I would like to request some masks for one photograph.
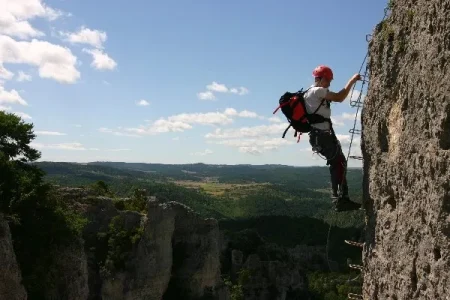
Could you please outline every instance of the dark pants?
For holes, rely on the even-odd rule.
[[[327,161],[327,165],[329,165],[330,177],[331,175],[332,192],[333,196],[338,196],[340,191],[344,196],[348,196],[348,187],[346,179],[346,168],[347,164],[346,159],[342,151],[341,145],[333,131],[325,131],[314,129],[309,133],[309,141],[313,151],[321,154]]]

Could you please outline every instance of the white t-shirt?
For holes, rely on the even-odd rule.
[[[314,113],[319,106],[323,99],[326,95],[328,91],[327,88],[311,86],[308,91],[304,94],[305,104],[307,113]],[[327,107],[327,101],[325,100],[317,111],[316,113],[326,118],[331,118],[331,109]],[[321,130],[329,130],[330,126],[329,122],[325,121],[326,122],[311,124],[311,126]]]

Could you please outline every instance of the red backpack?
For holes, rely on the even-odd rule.
[[[309,89],[303,91],[303,87],[301,90],[295,93],[286,92],[280,97],[279,101],[279,105],[273,113],[274,115],[281,107],[281,110],[286,117],[289,123],[289,125],[284,132],[281,138],[285,138],[285,136],[290,127],[296,130],[294,136],[295,138],[299,132],[297,143],[299,142],[301,134],[304,133],[310,132],[312,128],[311,124],[317,123],[321,123],[325,121],[329,121],[331,125],[331,120],[320,115],[316,114],[316,113],[325,100],[324,98],[321,103],[315,111],[311,114],[307,113],[305,102],[304,95]]]

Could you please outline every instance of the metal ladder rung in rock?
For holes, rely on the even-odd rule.
[[[350,245],[355,246],[362,248],[364,247],[364,243],[361,243],[348,240],[344,240],[345,242],[346,243]]]
[[[350,158],[359,160],[363,160],[363,157],[361,156],[349,156]]]
[[[356,134],[361,134],[361,129],[359,129],[353,128],[349,130],[349,133]]]
[[[350,100],[350,105],[351,107],[355,107],[362,108],[363,106],[363,102],[355,100],[351,101]]]
[[[349,266],[350,268],[360,270],[362,273],[363,269],[363,266],[354,264],[349,264]]]
[[[358,299],[363,299],[362,295],[350,293],[348,295],[348,299],[356,299],[360,300]]]

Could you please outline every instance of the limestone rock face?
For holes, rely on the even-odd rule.
[[[54,287],[47,292],[46,299],[82,300],[88,299],[89,292],[88,281],[88,271],[87,260],[82,241],[78,240],[79,241],[73,241],[70,245],[63,248],[55,248],[52,252],[55,260],[51,270],[48,271],[48,275],[54,283]]]
[[[370,83],[362,114],[362,148],[364,160],[364,195],[367,220],[366,246],[363,253],[364,265],[364,299],[450,299],[450,95],[450,0],[395,0],[389,2],[393,5],[389,17],[377,26],[369,46],[369,61]]]
[[[217,221],[213,219],[205,219],[185,205],[175,202],[160,202],[154,198],[149,198],[147,213],[117,210],[113,200],[106,197],[92,197],[82,189],[72,189],[64,188],[62,195],[72,200],[72,205],[89,220],[83,234],[88,261],[89,279],[89,299],[133,300],[206,299],[229,300],[229,293],[220,276],[220,264],[221,238]],[[121,266],[117,268],[117,261]],[[128,242],[135,239],[133,243]]]
[[[15,255],[9,226],[1,213],[0,216],[0,285],[0,299],[19,300],[27,300],[27,294],[24,287],[21,282],[22,278],[20,269]]]

